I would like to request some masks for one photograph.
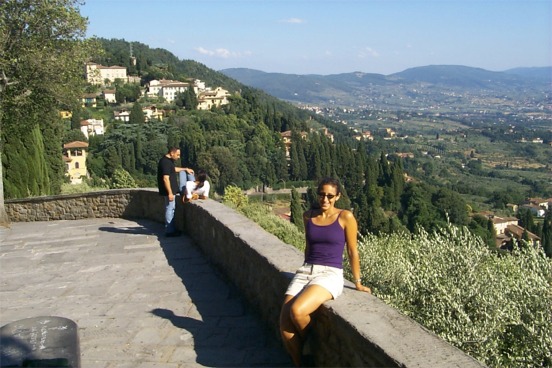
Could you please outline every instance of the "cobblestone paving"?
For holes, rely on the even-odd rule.
[[[69,318],[77,323],[80,341],[81,364],[82,368],[124,367],[290,367],[291,362],[273,333],[266,329],[237,292],[207,261],[188,237],[164,238],[162,225],[148,221],[132,221],[121,219],[88,219],[83,220],[22,223],[12,223],[10,228],[0,228],[0,326],[21,319],[40,316],[57,316]]]

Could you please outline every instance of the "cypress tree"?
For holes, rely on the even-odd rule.
[[[542,237],[541,241],[545,253],[548,257],[552,258],[552,209],[548,209],[544,219],[542,233]]]
[[[487,230],[489,234],[489,236],[487,242],[488,245],[493,247],[496,246],[496,230],[494,226],[493,221],[490,219],[488,219],[487,222]]]
[[[297,136],[299,136],[297,148],[297,151],[299,163],[299,179],[297,180],[307,180],[308,178],[308,171],[306,155],[306,146],[303,140],[300,135]]]
[[[298,144],[292,141],[290,149],[290,176],[291,180],[300,180],[301,178],[301,170],[298,150],[297,147]]]
[[[312,180],[317,180],[321,178],[322,176],[321,160],[318,148],[313,145],[310,147],[312,147],[308,168],[310,169],[309,172],[309,176],[308,178]]]
[[[271,153],[271,159],[275,172],[275,180],[277,181],[281,180],[285,181],[289,179],[288,164],[288,160],[286,156],[285,149],[281,140],[278,140],[279,144],[275,149],[275,151]]]
[[[81,126],[80,123],[82,119],[81,115],[81,111],[80,107],[76,109],[72,112],[71,120],[70,118],[71,124],[71,129],[77,130],[75,129],[80,129]]]
[[[290,219],[293,224],[302,231],[304,231],[303,210],[300,199],[300,196],[297,190],[293,187],[291,191]]]
[[[129,115],[129,123],[132,124],[136,124],[140,125],[145,123],[145,118],[141,105],[137,100],[133,105]]]

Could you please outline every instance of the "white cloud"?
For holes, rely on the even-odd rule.
[[[223,48],[218,48],[211,50],[207,49],[203,47],[196,47],[195,50],[200,54],[214,57],[223,59],[238,58],[251,55],[251,51],[239,52],[231,51],[227,49]]]
[[[305,20],[298,18],[291,18],[282,20],[280,21],[283,23],[300,24],[305,23]]]
[[[377,58],[380,56],[379,52],[378,52],[370,47],[365,47],[359,51],[358,57],[360,58],[364,58],[369,57]]]

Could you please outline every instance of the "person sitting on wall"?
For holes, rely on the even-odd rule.
[[[343,256],[345,245],[350,263],[356,289],[363,292],[371,293],[371,289],[362,285],[361,281],[359,256],[357,248],[357,222],[352,212],[336,208],[335,204],[341,196],[341,187],[339,181],[333,178],[324,178],[319,183],[317,192],[319,208],[306,211],[303,216],[305,227],[306,244],[304,264],[297,271],[286,291],[280,317],[280,331],[284,345],[296,366],[302,366],[303,362],[302,352],[312,314],[325,302],[337,298],[342,292],[344,287],[343,270]]]
[[[195,176],[192,176],[192,181],[188,176],[188,181],[186,181],[184,190],[184,194],[183,198],[184,202],[188,202],[192,200],[202,199],[206,199],[209,197],[210,185],[207,174],[205,171],[200,169],[197,172]]]

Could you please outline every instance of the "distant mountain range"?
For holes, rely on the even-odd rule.
[[[263,90],[269,94],[281,99],[296,102],[319,104],[338,104],[354,106],[359,104],[386,105],[394,105],[401,106],[402,101],[407,105],[424,100],[430,103],[432,99],[442,100],[442,96],[451,94],[464,95],[500,96],[507,94],[512,97],[517,94],[532,95],[539,95],[552,92],[552,67],[518,68],[497,72],[472,67],[448,65],[433,65],[407,69],[401,72],[388,75],[358,72],[330,75],[303,75],[276,73],[269,73],[257,70],[242,68],[223,69],[219,71],[243,84]]]

